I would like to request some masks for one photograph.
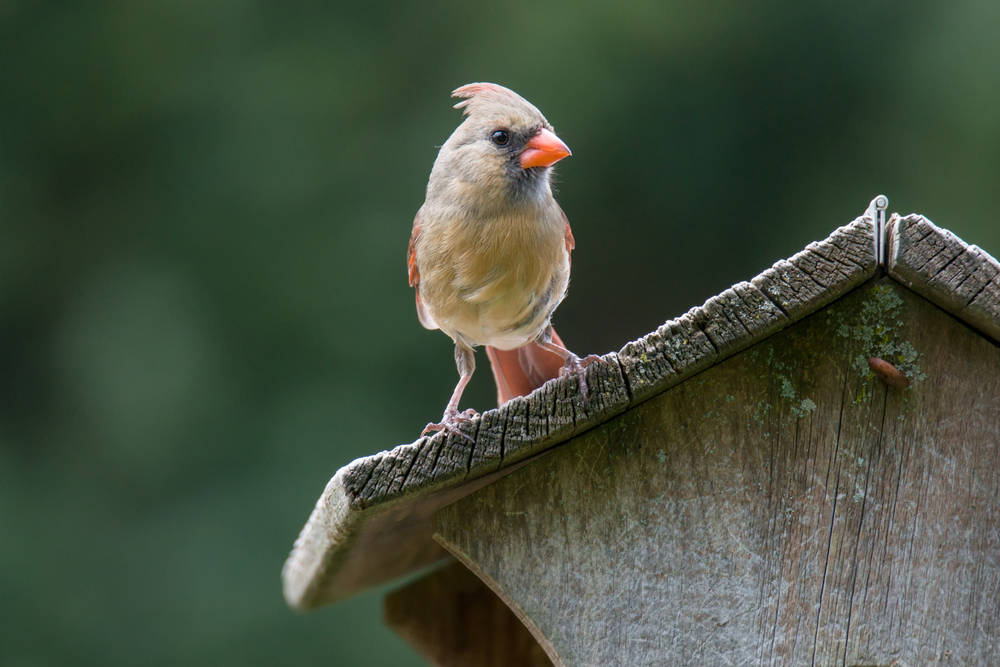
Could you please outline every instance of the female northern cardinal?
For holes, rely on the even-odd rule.
[[[463,99],[455,105],[466,117],[441,148],[430,174],[425,200],[415,217],[408,252],[409,283],[416,289],[416,309],[421,324],[428,329],[439,328],[455,341],[455,357],[460,377],[440,423],[429,423],[422,433],[444,429],[467,437],[455,427],[477,415],[473,409],[458,413],[458,402],[475,369],[474,346],[485,345],[492,366],[500,403],[526,393],[559,374],[576,374],[585,401],[587,391],[583,367],[600,357],[590,356],[583,360],[565,348],[551,326],[550,317],[567,292],[574,241],[567,218],[551,194],[550,179],[552,165],[572,153],[537,108],[510,89],[491,83],[472,83],[456,89],[451,95]]]

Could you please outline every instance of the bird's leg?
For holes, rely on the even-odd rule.
[[[605,361],[602,357],[595,355],[589,355],[582,358],[552,340],[552,327],[548,326],[536,341],[538,345],[562,357],[565,362],[560,372],[560,377],[575,376],[578,381],[583,407],[587,406],[589,399],[589,390],[586,379],[586,369],[591,363],[598,362],[604,363]]]
[[[431,432],[444,430],[462,437],[473,443],[473,439],[460,430],[457,426],[468,422],[479,414],[471,408],[463,412],[458,413],[458,405],[462,395],[475,370],[475,355],[473,350],[462,343],[456,341],[455,350],[455,359],[460,378],[447,405],[441,422],[437,423],[429,422],[420,435],[425,435]]]

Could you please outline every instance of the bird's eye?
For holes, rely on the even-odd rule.
[[[506,145],[509,142],[510,138],[509,132],[505,130],[496,130],[491,133],[490,139],[495,145],[502,146]]]

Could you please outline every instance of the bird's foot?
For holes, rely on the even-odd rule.
[[[589,402],[589,389],[586,378],[586,371],[587,367],[596,362],[601,363],[607,363],[605,359],[597,355],[591,355],[581,358],[574,354],[567,358],[560,372],[560,377],[565,377],[572,376],[577,378],[583,407],[586,408]]]
[[[446,409],[441,422],[437,423],[432,422],[427,424],[421,433],[421,436],[440,431],[445,431],[463,438],[473,444],[474,439],[459,429],[460,425],[468,423],[478,416],[478,412],[471,408],[459,413],[456,409]]]

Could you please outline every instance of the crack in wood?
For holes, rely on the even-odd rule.
[[[628,376],[620,358],[617,354],[613,356],[615,363],[618,368],[628,400],[628,404],[632,404],[634,399]]]
[[[815,664],[816,654],[819,639],[820,621],[823,609],[823,601],[827,577],[835,525],[836,521],[841,467],[838,460],[844,416],[844,411],[847,401],[848,371],[845,371],[838,423],[833,452],[829,467],[825,487],[829,489],[829,475],[835,465],[837,474],[835,483],[832,506],[829,523],[826,550],[817,604],[817,610],[812,653],[812,664]]]
[[[947,242],[951,240],[942,235],[929,235],[924,238],[928,241],[932,251],[924,256],[924,261],[918,265],[913,265],[913,270],[918,273],[923,274],[924,279],[928,279],[934,275],[926,271],[929,265],[942,255],[946,255],[957,250]],[[914,243],[912,246],[914,250],[922,250],[922,246]]]
[[[992,279],[985,281],[983,285],[975,292],[965,304],[967,306],[971,305],[984,291],[992,286],[997,288],[1000,292],[1000,272],[998,272]]]
[[[964,275],[955,286],[954,290],[957,295],[961,295],[966,294],[966,290],[967,284],[981,278],[979,269],[984,267],[980,266],[975,266]],[[969,296],[963,296],[961,307],[963,308],[969,305],[979,292],[988,285],[994,274],[991,274],[989,278],[984,279],[981,285]],[[973,257],[972,261],[977,262],[978,260],[972,252],[965,254],[966,257]]]
[[[738,283],[733,289],[736,296],[742,303],[744,307],[736,310],[736,314],[747,331],[756,339],[760,338],[786,327],[791,323],[782,309],[769,298],[765,293],[749,283]],[[752,312],[759,319],[753,320],[749,317]]]
[[[817,293],[823,293],[828,289],[828,285],[825,285],[815,278],[810,271],[808,271],[794,263],[790,260],[796,259],[794,255],[791,259],[783,261],[807,278],[815,285],[819,288]],[[802,254],[801,252],[797,254]]]
[[[501,421],[501,432],[499,440],[499,449],[497,469],[502,467],[505,457],[505,442],[508,423],[510,417],[509,410]]]
[[[944,265],[939,268],[932,274],[928,275],[928,282],[933,281],[944,273],[960,258],[967,253],[963,250],[946,261]]]
[[[471,473],[473,457],[478,443],[478,437],[482,422],[480,418],[475,424],[475,431],[472,437],[472,442],[468,444],[469,450],[466,465],[466,472],[463,479],[467,479]]]
[[[445,450],[449,440],[453,438],[455,439],[455,444],[459,444],[458,437],[451,434],[449,434],[439,442],[436,448],[434,458],[428,473],[429,477],[434,477],[438,465],[442,454]]]
[[[755,286],[774,307],[791,322],[793,321],[791,316],[787,310],[767,291],[755,285]]]
[[[719,348],[712,339],[701,321],[696,317],[690,317],[686,320],[695,327],[702,335],[711,348],[714,356],[718,357],[719,353]]]
[[[431,441],[436,437],[441,438],[440,434],[438,436],[425,437],[420,440],[418,445],[414,447],[412,459],[407,466],[405,473],[399,485],[397,493],[402,493],[410,484],[410,479],[418,461],[422,457],[426,458],[426,450],[432,446]]]
[[[354,499],[359,499],[364,496],[364,492],[372,478],[376,468],[379,466],[384,457],[384,454],[377,454],[374,458],[368,459],[360,459],[354,462],[350,471],[345,477],[345,484],[353,493]],[[356,484],[354,474],[355,470],[365,470],[365,477]]]
[[[844,248],[834,245],[825,247],[821,244],[816,244],[812,249],[817,255],[848,270],[846,276],[858,269],[864,269],[868,267],[853,260],[849,255]],[[841,251],[836,253],[828,252],[832,249],[836,249]]]
[[[419,451],[415,449],[410,456],[410,461],[402,475],[397,488],[397,492],[403,489],[406,485],[412,470],[419,456]]]
[[[849,650],[851,626],[854,606],[854,597],[856,590],[856,584],[858,572],[858,549],[861,543],[862,530],[864,526],[865,511],[868,500],[869,485],[871,478],[871,471],[874,455],[869,455],[865,475],[865,483],[861,503],[852,559],[853,565],[848,597],[846,625],[843,644],[844,648],[844,660],[842,664],[846,666],[846,660]],[[883,388],[882,412],[878,440],[879,442],[884,435],[886,411],[888,399],[888,390]],[[865,597],[868,589],[866,584]],[[876,447],[876,454],[878,449],[878,441]]]

